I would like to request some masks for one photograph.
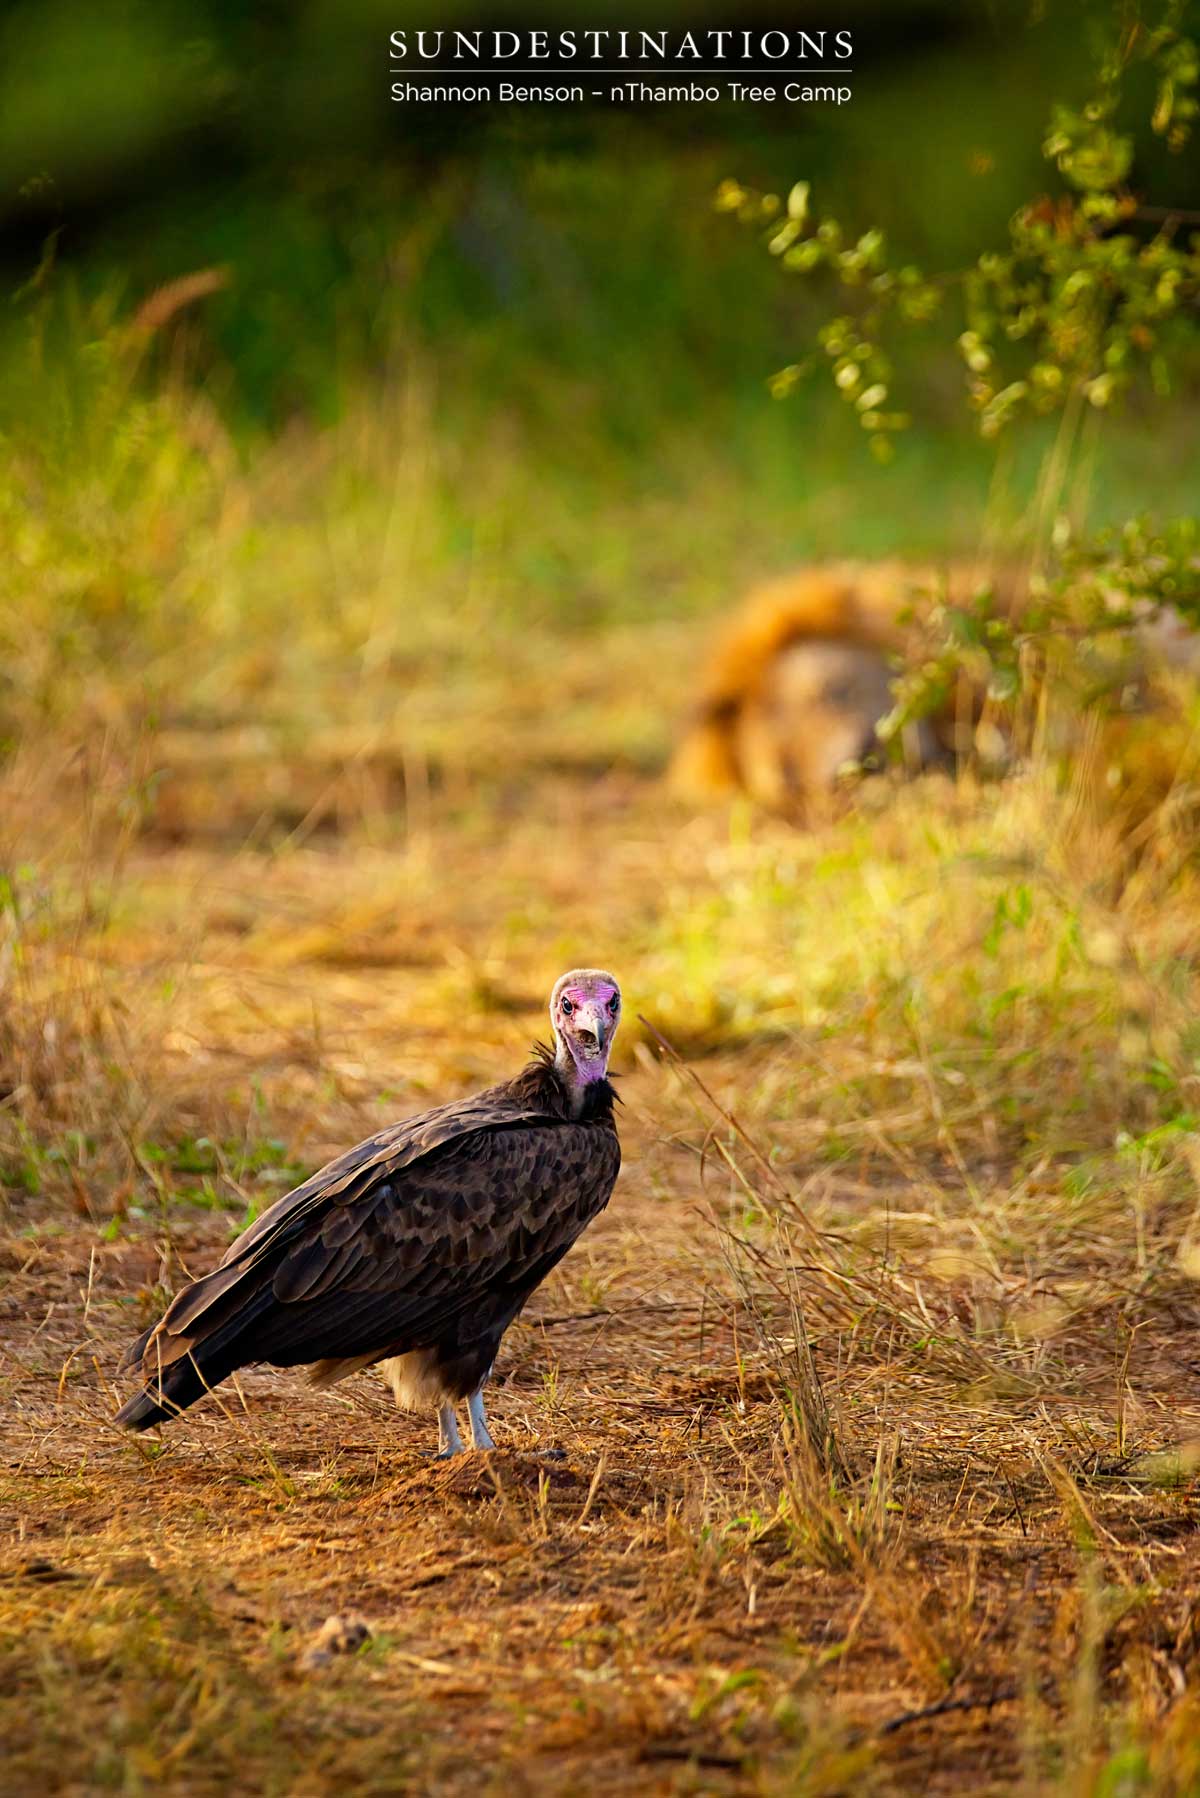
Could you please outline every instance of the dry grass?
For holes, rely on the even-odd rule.
[[[418,387],[391,418],[364,409],[333,440],[276,445],[244,468],[201,396],[142,398],[127,356],[97,329],[95,355],[62,377],[60,436],[15,453],[0,505],[18,554],[0,617],[5,758],[0,775],[0,1282],[4,1446],[0,1693],[4,1791],[750,1793],[779,1798],[866,1791],[1191,1794],[1200,1788],[1196,1442],[1200,1442],[1197,870],[1184,780],[1131,831],[1095,807],[1086,753],[1064,789],[1040,770],[1000,787],[875,788],[842,820],[806,836],[743,812],[689,816],[656,780],[704,633],[694,625],[745,522],[728,499],[687,602],[637,623],[632,596],[670,594],[707,504],[698,481],[660,529],[652,499],[580,526],[563,494],[521,492],[503,455],[453,456],[430,437]],[[251,1371],[152,1442],[114,1432],[112,1371],[129,1336],[257,1207],[380,1122],[482,1084],[518,1064],[556,972],[576,961],[616,967],[631,1000],[619,1048],[626,1166],[614,1203],[508,1336],[492,1408],[501,1450],[435,1468],[428,1424],[400,1417],[371,1378],[316,1396],[296,1376]],[[587,572],[557,611],[510,572],[519,515]],[[465,491],[477,530],[466,557],[451,552]]]
[[[461,1790],[818,1793],[853,1790],[1191,1792],[1198,1781],[1194,1454],[1200,1423],[1190,1090],[1191,874],[1136,864],[1121,883],[1091,879],[1099,832],[1029,784],[968,797],[925,785],[811,840],[740,818],[685,818],[646,780],[532,771],[511,807],[430,789],[407,835],[381,847],[366,826],[261,851],[183,831],[172,845],[122,800],[139,768],[112,763],[72,802],[44,759],[7,770],[14,891],[6,913],[3,1085],[6,1559],[0,1606],[7,1789],[281,1792]],[[253,1372],[151,1445],[113,1432],[111,1372],[123,1342],[186,1269],[204,1265],[252,1206],[377,1122],[514,1066],[559,963],[603,952],[687,1065],[633,1027],[621,1046],[627,1166],[615,1204],[510,1335],[494,1404],[502,1450],[442,1469],[422,1459],[430,1436],[369,1380],[316,1397],[294,1376]],[[830,1456],[804,1425],[804,1316],[831,1420]],[[367,1645],[345,1655],[310,1652],[325,1619],[349,1612],[370,1625]],[[192,774],[219,806],[221,767]]]

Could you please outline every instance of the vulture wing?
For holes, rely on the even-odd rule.
[[[473,1339],[505,1324],[609,1198],[620,1165],[615,1129],[544,1115],[498,1089],[383,1131],[332,1163],[272,1207],[232,1245],[220,1266],[179,1293],[161,1321],[132,1346],[123,1365],[137,1367],[166,1395],[168,1411],[195,1398],[238,1366],[260,1360],[282,1365],[400,1353],[448,1338]],[[130,1400],[128,1421],[140,1421],[155,1393]]]

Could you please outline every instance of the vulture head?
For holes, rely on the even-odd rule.
[[[570,1086],[579,1090],[606,1078],[609,1055],[620,1017],[621,997],[618,983],[612,974],[598,969],[574,969],[561,976],[554,988],[549,1006],[555,1041],[555,1065]]]

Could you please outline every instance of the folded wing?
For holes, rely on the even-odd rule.
[[[177,1410],[237,1367],[256,1360],[285,1365],[388,1355],[502,1328],[607,1201],[620,1163],[615,1132],[538,1116],[481,1096],[372,1137],[281,1200],[234,1243],[219,1268],[181,1291],[161,1321],[132,1346],[124,1365],[139,1368],[151,1386],[122,1409],[121,1420],[143,1426]]]

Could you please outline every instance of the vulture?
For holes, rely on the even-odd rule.
[[[379,1364],[403,1409],[437,1408],[441,1459],[463,1451],[454,1407],[466,1400],[472,1448],[492,1448],[481,1395],[504,1333],[536,1289],[609,1200],[621,1163],[607,1064],[622,1005],[618,982],[605,970],[576,969],[558,979],[550,1000],[554,1047],[536,1046],[531,1063],[512,1080],[392,1125],[340,1156],[270,1207],[234,1241],[217,1267],[180,1290],[162,1317],[130,1345],[120,1371],[136,1371],[145,1384],[118,1412],[116,1421],[138,1432],[176,1415],[247,1363],[306,1367],[310,1381],[320,1388]]]

